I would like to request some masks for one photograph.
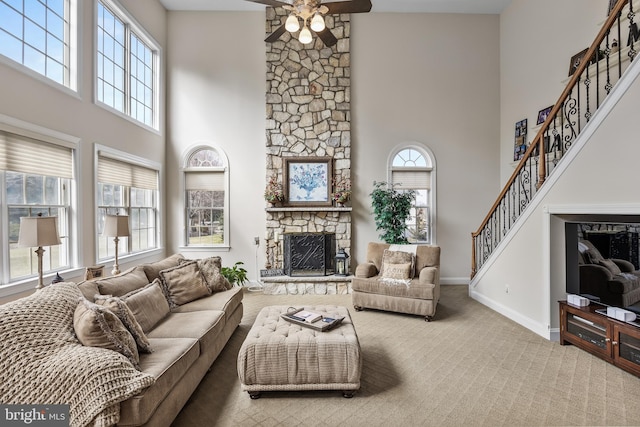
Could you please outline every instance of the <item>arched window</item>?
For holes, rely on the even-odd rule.
[[[228,162],[226,156],[222,150],[209,146],[199,146],[190,150],[185,157],[183,165],[185,196],[185,227],[186,233],[185,240],[186,246],[216,246],[225,247],[229,246],[228,202],[229,198],[228,189]]]
[[[435,158],[428,148],[415,145],[399,147],[391,153],[389,164],[389,181],[393,184],[395,189],[402,190],[413,190],[417,193],[410,216],[407,221],[407,239],[412,243],[422,243],[435,244],[435,218],[436,214],[435,203]]]

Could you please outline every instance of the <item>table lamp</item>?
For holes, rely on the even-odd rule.
[[[56,217],[43,217],[41,213],[34,217],[21,217],[19,233],[18,246],[23,247],[37,247],[36,253],[38,258],[38,283],[35,289],[40,289],[44,287],[43,280],[43,274],[42,259],[44,251],[43,246],[59,245],[61,242],[57,232]]]
[[[128,216],[111,215],[107,215],[105,219],[105,225],[103,235],[109,237],[114,237],[115,249],[115,261],[113,266],[112,275],[116,275],[120,273],[118,262],[118,247],[119,237],[129,237],[129,229]]]

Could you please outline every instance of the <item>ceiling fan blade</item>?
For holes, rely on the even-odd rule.
[[[267,5],[267,6],[278,7],[285,5],[291,5],[285,1],[271,0],[245,0],[252,2]]]
[[[264,40],[267,42],[274,42],[278,40],[286,30],[284,24],[279,27],[270,35]]]
[[[328,28],[325,28],[325,29],[321,31],[316,33],[318,36],[328,48],[336,44],[338,40]]]
[[[356,13],[365,13],[370,11],[372,7],[372,4],[370,0],[353,0],[349,1],[343,1],[327,3],[323,4],[329,9],[329,14]]]

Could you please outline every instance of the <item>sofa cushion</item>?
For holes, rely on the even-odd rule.
[[[125,302],[142,328],[145,333],[148,333],[155,325],[169,314],[170,308],[160,284],[160,280],[156,279],[145,287],[131,292],[121,297]]]
[[[152,282],[156,279],[160,278],[160,271],[179,265],[181,261],[185,259],[182,254],[174,254],[162,260],[152,263],[143,264],[142,267],[147,277],[148,283]]]
[[[198,263],[194,260],[160,271],[160,279],[170,307],[173,308],[211,294],[198,267]]]
[[[146,286],[149,282],[141,266],[136,266],[118,275],[94,281],[102,295],[122,296],[132,291]]]
[[[103,306],[107,308],[116,315],[131,334],[135,340],[139,350],[148,353],[152,352],[149,342],[141,326],[130,309],[124,301],[118,297],[106,296],[98,296],[96,298],[95,303]]]
[[[243,288],[239,287],[233,287],[232,289],[222,292],[217,292],[210,296],[196,300],[178,307],[171,312],[178,313],[211,310],[215,310],[224,311],[225,315],[225,319],[228,319],[242,302],[243,294]]]
[[[598,262],[599,265],[601,265],[609,270],[613,275],[617,275],[622,273],[621,269],[620,269],[616,263],[609,259],[603,259]]]
[[[388,296],[412,298],[430,300],[435,298],[434,290],[436,285],[431,283],[423,283],[417,278],[411,280],[409,286],[389,286],[386,282],[379,280],[379,275],[372,278],[358,278],[354,277],[352,280],[352,290],[360,292],[384,295]]]
[[[120,420],[118,425],[141,425],[147,422],[157,408],[170,391],[177,386],[180,381],[200,356],[199,342],[193,338],[150,338],[150,342],[155,351],[151,354],[143,354],[140,358],[140,368],[142,372],[152,375],[156,380],[154,385],[135,396],[120,403]]]
[[[117,316],[107,308],[91,302],[83,298],[78,304],[75,311],[73,320],[74,330],[79,341],[85,346],[96,347],[112,350],[120,353],[127,357],[136,368],[139,368],[139,355],[136,343],[133,337]]]
[[[78,287],[86,299],[93,302],[96,294],[100,294],[96,281],[84,281],[77,284]]]
[[[171,313],[157,325],[149,334],[149,338],[196,338],[200,343],[200,353],[215,351],[220,338],[219,335],[225,324],[224,312],[220,311],[209,310],[207,311],[202,311],[182,313]]]
[[[221,258],[216,256],[217,257],[211,257],[198,260],[198,266],[208,287],[212,293],[225,291],[233,287],[229,281],[221,274]]]

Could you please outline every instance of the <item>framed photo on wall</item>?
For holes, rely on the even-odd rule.
[[[543,124],[546,120],[553,107],[554,106],[550,106],[548,107],[543,109],[539,111],[537,121],[537,123],[535,124],[539,125]]]
[[[618,0],[609,0],[609,2],[607,12],[607,18],[611,13],[611,12],[614,8]]]
[[[568,77],[572,76],[580,65],[583,59],[583,58],[588,50],[588,48],[585,48],[585,49],[577,53],[571,57],[569,70]]]
[[[332,206],[331,192],[332,172],[332,157],[309,157],[283,157],[283,175],[285,186],[285,203],[289,206]]]
[[[515,126],[515,131],[514,154],[514,161],[517,161],[523,158],[525,151],[526,153],[527,145],[526,139],[527,135],[527,118],[517,122]]]

